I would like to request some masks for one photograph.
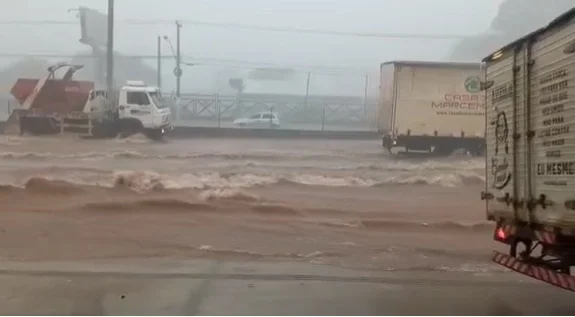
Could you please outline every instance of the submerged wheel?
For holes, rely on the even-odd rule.
[[[452,147],[447,146],[443,145],[436,145],[435,144],[433,153],[436,155],[444,156],[448,156],[452,154],[454,152],[454,148]]]
[[[51,135],[56,134],[60,132],[59,123],[55,121],[55,119],[48,117],[21,117],[19,121],[20,129],[20,135],[24,135],[26,133],[33,135]]]
[[[485,150],[483,146],[481,145],[475,147],[469,148],[466,150],[473,156],[480,157],[485,155]]]
[[[92,136],[95,138],[112,138],[117,137],[118,133],[116,125],[112,122],[104,121],[100,122],[95,123],[92,129]]]
[[[146,129],[144,132],[147,138],[148,138],[155,141],[159,141],[163,140],[164,134],[164,129]]]
[[[136,119],[128,119],[124,120],[120,120],[117,124],[117,132],[119,137],[123,138],[128,137],[135,134],[143,132],[143,126],[142,122]]]
[[[511,243],[510,250],[510,255],[517,258],[528,257],[529,257],[532,249],[533,242],[529,240],[516,239]]]

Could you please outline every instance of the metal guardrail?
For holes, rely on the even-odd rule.
[[[360,98],[345,97],[307,98],[300,96],[290,96],[280,95],[275,98],[271,95],[227,95],[185,94],[180,97],[179,102],[175,102],[173,106],[178,122],[200,122],[204,125],[215,126],[227,126],[236,118],[248,116],[254,113],[272,111],[277,113],[283,126],[297,126],[306,125],[314,130],[324,130],[327,126],[334,130],[334,126],[346,127],[345,131],[352,127],[356,130],[375,130],[376,101],[364,101]]]

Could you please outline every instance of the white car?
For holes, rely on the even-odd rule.
[[[250,117],[239,118],[234,121],[234,125],[242,127],[276,128],[280,126],[279,118],[278,118],[277,114],[269,112],[262,112],[251,115]]]

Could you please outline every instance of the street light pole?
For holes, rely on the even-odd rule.
[[[114,75],[114,0],[108,0],[107,28],[107,71],[106,78],[107,90],[107,94],[111,99],[113,89]]]
[[[366,74],[365,79],[364,96],[364,104],[363,106],[364,110],[364,114],[367,119],[368,114],[367,107],[368,100],[367,102],[368,96],[369,76],[369,74]]]
[[[307,75],[306,87],[305,102],[305,107],[307,107],[308,106],[308,102],[310,86],[311,72],[308,72]]]
[[[174,71],[174,73],[176,77],[176,97],[178,98],[180,97],[181,89],[181,78],[182,74],[181,61],[180,40],[180,30],[182,26],[182,24],[178,21],[176,21],[177,32],[176,37],[176,67]]]
[[[161,84],[162,79],[161,72],[161,60],[162,56],[161,49],[161,41],[162,37],[158,35],[157,40],[157,85],[161,90]]]

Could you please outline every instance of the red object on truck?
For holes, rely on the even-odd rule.
[[[78,111],[82,111],[88,99],[91,90],[94,89],[94,83],[90,81],[80,81],[61,79],[48,79],[32,103],[29,109],[38,109],[45,113],[53,114],[54,113],[66,113]],[[21,78],[15,83],[10,92],[18,101],[21,105],[33,93],[40,79]]]

